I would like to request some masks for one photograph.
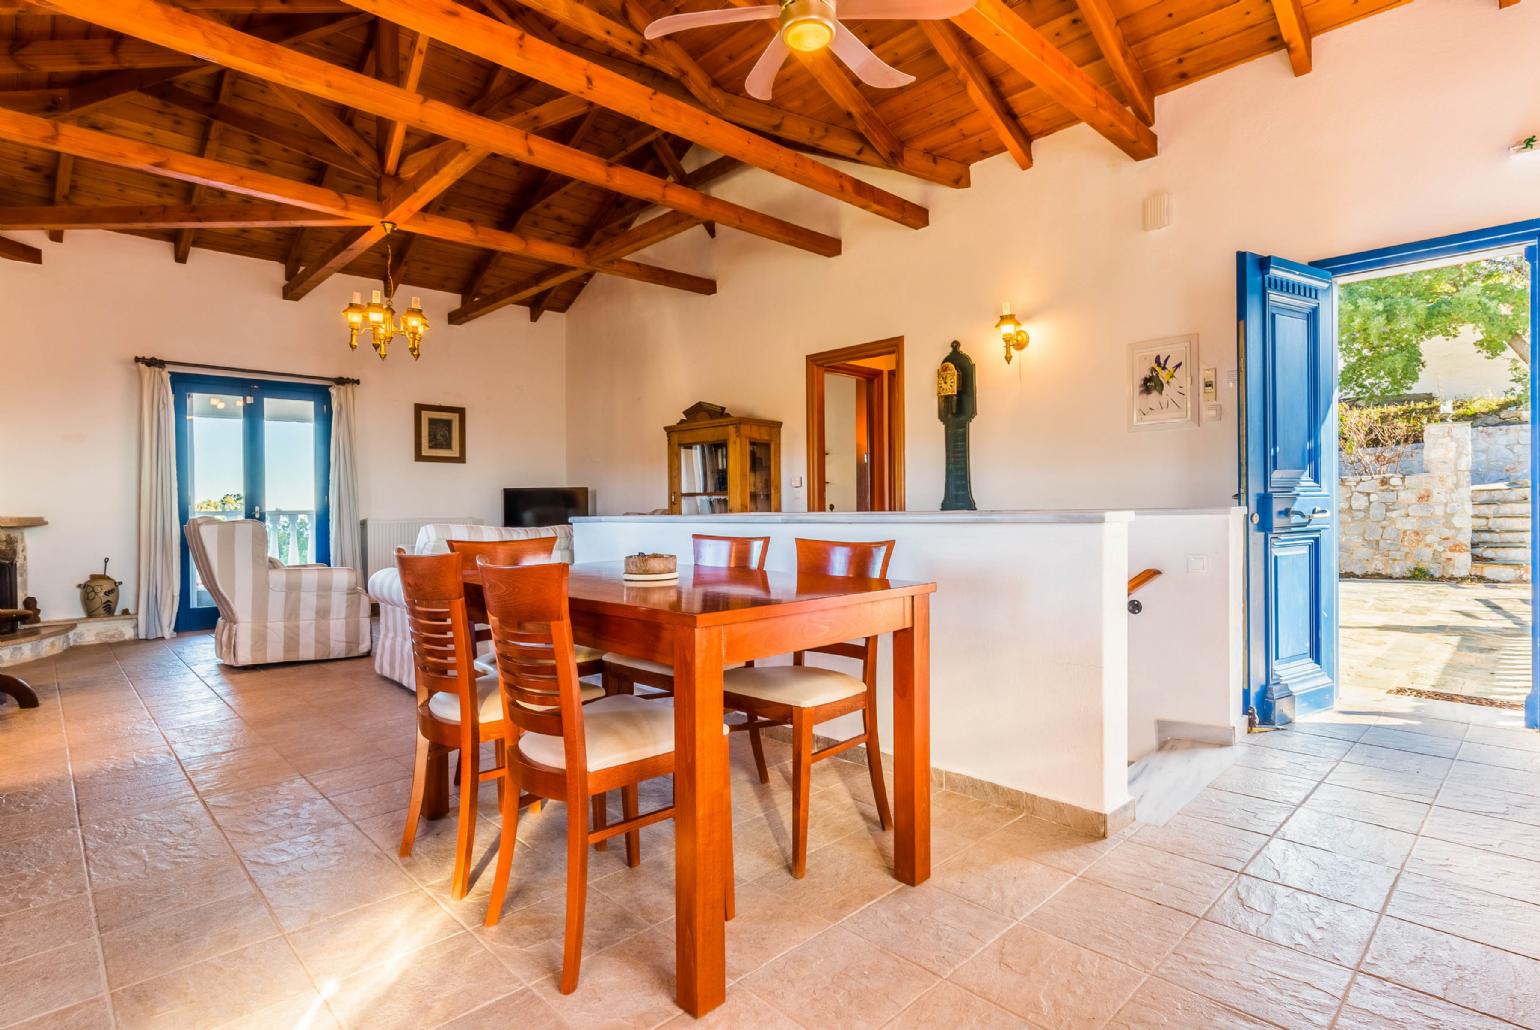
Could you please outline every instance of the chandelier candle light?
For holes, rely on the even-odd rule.
[[[409,351],[415,360],[420,358],[421,342],[430,327],[418,297],[413,297],[410,306],[401,315],[398,324],[393,304],[395,287],[390,277],[392,263],[391,236],[396,227],[394,223],[385,221],[386,275],[382,283],[384,290],[373,290],[369,304],[362,303],[361,293],[356,291],[342,313],[349,330],[349,347],[356,350],[360,333],[368,330],[372,345],[381,360],[386,359],[390,342],[398,335],[406,336]]]

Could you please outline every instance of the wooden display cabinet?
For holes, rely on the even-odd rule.
[[[781,511],[780,482],[780,421],[733,416],[718,406],[699,403],[686,410],[683,420],[665,428],[668,443],[669,511],[673,514],[706,514]]]

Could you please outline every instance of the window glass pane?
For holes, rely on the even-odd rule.
[[[243,420],[245,398],[235,394],[194,392],[188,394],[187,417],[190,423],[188,438],[188,467],[192,480],[191,495],[192,515],[228,519],[245,518]],[[192,607],[211,607],[215,604],[194,568],[192,576]]]
[[[269,555],[287,564],[307,564],[316,562],[316,514],[318,503],[315,463],[316,447],[316,401],[266,398],[263,405],[263,477],[266,506],[262,516],[267,525]]]

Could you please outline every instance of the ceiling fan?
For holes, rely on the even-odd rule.
[[[912,83],[915,78],[886,64],[842,24],[836,13],[836,0],[783,0],[779,3],[672,15],[657,19],[647,26],[644,36],[651,40],[680,30],[778,18],[778,31],[744,80],[747,94],[761,100],[770,101],[774,78],[791,51],[809,53],[828,48],[864,83],[878,88],[894,88]],[[839,15],[852,20],[942,20],[960,14],[972,7],[975,0],[839,0]]]

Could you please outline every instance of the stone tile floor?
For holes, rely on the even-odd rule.
[[[1402,687],[1521,703],[1529,690],[1531,670],[1531,587],[1527,584],[1489,584],[1343,579],[1339,591],[1340,681],[1346,685],[1385,690]]]
[[[1175,817],[1101,841],[951,793],[935,796],[934,878],[919,888],[900,887],[887,873],[888,836],[875,829],[863,767],[828,761],[817,768],[808,878],[789,878],[785,750],[770,788],[755,786],[747,754],[733,754],[738,916],[728,929],[729,1002],[711,1018],[718,1026],[1083,1027],[1540,1027],[1540,736],[1515,729],[1513,713],[1350,690],[1344,710],[1286,731],[1253,736],[1232,766]],[[689,1022],[672,1004],[671,839],[668,824],[644,832],[643,867],[625,869],[617,847],[594,857],[582,985],[572,997],[556,992],[563,880],[560,805],[520,822],[521,851],[503,924],[481,929],[486,875],[464,903],[448,900],[450,819],[430,827],[407,862],[395,858],[411,750],[410,695],[375,676],[366,660],[230,671],[214,662],[208,637],[83,648],[27,669],[45,697],[40,711],[0,710],[0,1027],[641,1026]],[[488,805],[478,833],[485,863],[496,841],[496,814]]]

